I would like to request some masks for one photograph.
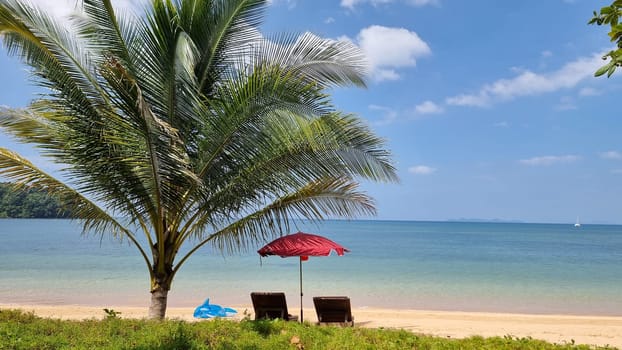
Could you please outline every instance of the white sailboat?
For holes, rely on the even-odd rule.
[[[579,217],[577,217],[576,224],[575,222],[574,227],[580,227],[581,225],[579,221]]]

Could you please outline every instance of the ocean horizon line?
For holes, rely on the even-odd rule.
[[[554,221],[550,222],[542,221],[534,221],[514,219],[498,219],[494,218],[490,219],[470,218],[444,219],[420,219],[378,218],[326,218],[328,219],[312,221],[307,219],[292,219],[292,221],[308,224],[321,224],[327,222],[376,222],[397,223],[401,222],[406,223],[457,223],[492,224],[517,224],[550,225],[574,225],[575,221]],[[70,218],[22,218],[0,217],[0,220],[56,220],[79,221],[82,219]],[[622,222],[619,223],[599,220],[591,221],[582,221],[580,225],[622,226]],[[114,217],[117,219],[126,219],[123,217]]]

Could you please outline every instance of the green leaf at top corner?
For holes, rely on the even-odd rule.
[[[608,72],[611,67],[613,63],[614,62],[609,62],[609,63],[599,68],[594,74],[595,77],[598,77]]]
[[[608,69],[607,74],[608,79],[615,71],[617,67],[615,64],[613,65]]]

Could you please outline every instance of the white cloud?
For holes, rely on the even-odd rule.
[[[431,101],[427,100],[420,104],[415,107],[415,109],[416,113],[421,114],[439,114],[445,111],[444,110],[444,109],[438,105]]]
[[[490,100],[488,96],[483,94],[475,95],[463,94],[447,98],[445,101],[448,105],[465,106],[481,107],[485,107],[489,106]]]
[[[423,165],[416,165],[418,166],[413,166],[408,168],[408,172],[409,172],[415,175],[428,175],[434,173],[438,169],[429,166]]]
[[[580,88],[579,95],[584,97],[587,96],[596,96],[601,94],[601,91],[591,87],[585,87],[581,89]]]
[[[564,155],[562,156],[543,156],[535,157],[527,159],[519,160],[519,164],[520,163],[524,165],[535,166],[546,166],[554,164],[565,163],[570,163],[578,161],[580,157],[576,155]]]
[[[594,72],[602,65],[602,54],[595,54],[590,57],[584,57],[568,63],[556,71],[545,73],[536,73],[529,71],[524,71],[514,78],[508,79],[501,79],[489,84],[484,85],[478,92],[469,94],[462,94],[447,98],[446,103],[450,105],[481,107],[489,106],[496,102],[510,100],[516,97],[538,95],[557,91],[563,89],[573,88],[582,81],[593,76]]]
[[[375,69],[372,73],[375,80],[380,81],[393,81],[401,79],[399,75],[395,70],[391,69]]]
[[[520,74],[524,72],[529,71],[523,67],[519,66],[513,66],[508,69],[513,73]]]
[[[553,55],[552,51],[548,50],[545,50],[541,52],[541,56],[544,58],[552,57]]]
[[[412,108],[408,108],[400,110],[385,106],[377,105],[373,104],[368,106],[368,108],[375,116],[372,120],[370,117],[370,124],[378,126],[383,126],[392,124],[398,122],[404,122],[422,119],[428,115],[444,113],[444,109],[431,101],[426,101]]]
[[[297,5],[297,0],[267,0],[267,4],[270,6],[271,5],[278,5],[282,3],[286,4],[289,10],[294,9]],[[132,0],[128,0],[130,1]]]
[[[393,1],[391,0],[341,0],[340,5],[347,8],[352,9],[357,5],[363,3],[368,2],[374,6],[381,5],[379,4],[389,3]]]
[[[374,6],[396,2],[393,0],[341,0],[340,5],[351,10],[357,5],[365,3],[368,3]],[[430,5],[439,5],[441,1],[437,0],[402,0],[404,3],[412,6],[419,7]]]
[[[600,157],[604,159],[609,159],[618,160],[622,159],[622,153],[615,151],[611,150],[613,151],[609,151],[600,153]]]
[[[57,0],[53,1],[47,0],[30,0],[30,3],[45,10],[57,18],[65,18],[69,15],[74,13],[78,10],[76,0]],[[117,13],[128,12],[141,13],[147,3],[148,4],[149,0],[114,0],[112,1],[114,9]]]
[[[507,128],[511,125],[506,121],[501,121],[503,122],[498,122],[493,124],[493,126],[501,128]]]
[[[399,68],[416,66],[417,58],[431,54],[431,50],[427,43],[424,41],[414,32],[404,28],[396,28],[373,25],[372,26],[362,29],[357,36],[357,43],[366,55],[372,71],[372,76],[377,80],[394,80],[399,79],[399,74],[396,70]]]
[[[326,24],[330,24],[335,22],[335,19],[333,17],[329,17],[325,19],[324,22]]]
[[[30,0],[30,3],[36,7],[43,9],[47,12],[53,16],[58,18],[65,17],[74,12],[76,8],[76,1],[60,0],[53,1],[45,0]]]
[[[373,126],[374,125],[381,126],[391,124],[397,120],[398,114],[394,109],[388,107],[376,105],[369,105],[368,108],[372,111],[378,112],[382,117],[371,122]]]
[[[553,107],[558,111],[571,110],[577,109],[577,107],[572,98],[573,97],[566,96],[562,96],[558,104]]]
[[[405,2],[414,6],[419,7],[429,5],[439,5],[440,2],[437,0],[409,0]]]
[[[137,13],[142,13],[145,7],[150,2],[147,0],[113,0],[115,10],[119,10],[130,11]]]

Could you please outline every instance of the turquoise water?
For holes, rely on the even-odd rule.
[[[313,257],[303,264],[305,305],[312,306],[311,297],[317,295],[349,295],[355,306],[440,310],[483,311],[560,314],[622,315],[622,226],[584,225],[578,229],[569,224],[529,224],[384,221],[329,221],[320,226],[299,225],[299,229],[328,236],[352,251],[344,256]],[[0,303],[77,304],[105,306],[124,305],[147,306],[149,282],[146,266],[133,247],[105,238],[81,236],[79,224],[66,220],[24,220],[0,219]],[[271,257],[260,259],[254,251],[233,256],[224,256],[203,248],[191,258],[176,277],[169,299],[169,306],[196,306],[209,296],[214,303],[228,305],[250,304],[250,291],[276,290],[285,292],[293,308],[297,307],[299,295],[298,262],[296,258]]]

